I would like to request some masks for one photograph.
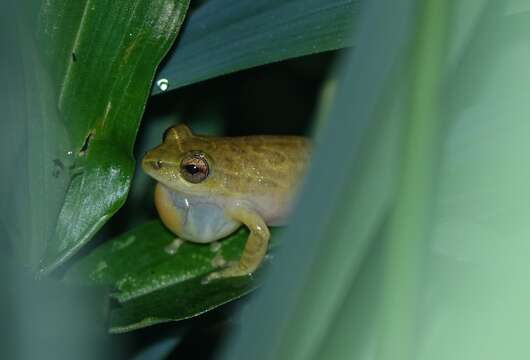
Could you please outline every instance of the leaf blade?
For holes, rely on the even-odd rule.
[[[183,86],[239,70],[300,56],[351,46],[350,36],[356,16],[358,0],[292,0],[288,1],[274,0],[263,0],[250,2],[211,0],[190,15],[188,24],[184,29],[178,45],[170,54],[167,61],[158,72],[157,79],[165,79],[169,82],[167,90],[162,90],[156,86],[152,88],[152,95]],[[186,67],[185,73],[179,70]]]
[[[41,264],[41,272],[50,272],[67,259],[89,240],[102,225],[124,202],[128,191],[134,166],[132,147],[156,67],[174,40],[182,23],[189,4],[189,0],[169,0],[121,2],[88,1],[65,6],[61,0],[46,3],[41,10],[41,34],[49,64],[56,62],[51,72],[55,87],[60,113],[72,148],[60,159],[65,163],[74,163],[69,170],[70,181],[63,205],[59,213],[55,231],[47,245]],[[60,32],[65,29],[76,29],[71,32]]]
[[[190,279],[170,286],[166,288],[132,299],[123,303],[116,303],[111,307],[109,333],[122,333],[161,323],[188,319],[202,314],[232,301],[240,298],[253,290],[259,285],[247,276],[230,279],[223,279],[207,284],[202,284],[199,278]],[[192,294],[183,300],[181,294]]]
[[[159,220],[153,220],[100,245],[73,265],[66,274],[64,280],[78,285],[99,286],[109,286],[114,289],[111,295],[116,301],[111,305],[110,332],[125,332],[162,322],[182,320],[198,315],[241,297],[253,290],[260,284],[259,271],[252,276],[222,279],[203,284],[204,277],[224,263],[239,260],[249,233],[248,229],[244,227],[219,242],[216,246],[187,242],[183,242],[175,253],[168,253],[164,248],[174,240],[174,235],[165,228]],[[281,230],[272,228],[273,238]],[[271,245],[272,250],[275,246],[274,240]]]

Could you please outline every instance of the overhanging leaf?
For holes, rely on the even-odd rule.
[[[56,90],[55,94],[65,131],[71,145],[69,150],[56,159],[70,179],[63,206],[59,213],[56,227],[48,242],[40,270],[46,272],[50,271],[63,262],[91,238],[102,225],[123,203],[127,194],[134,165],[132,146],[149,91],[156,67],[174,40],[182,23],[190,0],[81,1],[69,2],[62,0],[52,0],[44,3],[40,12],[40,37]]]
[[[296,57],[351,46],[350,36],[357,13],[358,0],[257,0],[253,1],[225,0],[210,0],[191,14],[176,48],[170,54],[167,61],[160,69],[157,79],[165,79],[161,86],[153,87],[152,94],[158,93],[232,72],[260,65]]]
[[[201,283],[205,275],[213,271],[225,262],[235,261],[239,259],[248,235],[248,230],[243,228],[215,245],[207,245],[184,242],[173,255],[164,249],[175,237],[157,220],[145,224],[101,245],[74,265],[65,276],[66,281],[89,285],[107,285],[114,288],[112,295],[119,303],[114,306],[111,315],[111,331],[122,332],[169,320],[178,320],[197,315],[242,296],[256,287],[258,283],[254,277],[244,277],[224,279],[206,284]]]

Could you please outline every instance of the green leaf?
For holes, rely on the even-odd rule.
[[[115,302],[110,313],[109,333],[122,333],[164,322],[181,320],[196,316],[213,309],[230,301],[237,299],[258,287],[257,282],[247,276],[230,279],[222,279],[203,285],[200,278],[193,278],[189,280],[177,283],[166,288],[131,300],[121,304]]]
[[[171,254],[164,249],[174,240],[175,236],[164,227],[159,220],[155,220],[142,225],[118,237],[104,243],[91,252],[88,256],[84,257],[69,270],[66,280],[89,285],[108,285],[115,286],[116,290],[112,295],[122,302],[176,283],[203,276],[214,269],[212,262],[215,256],[219,254],[227,261],[237,260],[248,233],[243,229],[220,243],[219,253],[212,251],[210,246],[184,242],[175,254]]]
[[[238,298],[255,288],[258,283],[254,277],[245,277],[225,279],[201,285],[202,278],[217,268],[216,264],[239,260],[248,235],[248,230],[243,228],[213,246],[206,244],[182,243],[175,254],[170,254],[164,248],[173,242],[174,236],[157,220],[142,225],[110,241],[105,242],[75,264],[66,274],[65,281],[88,285],[107,285],[114,288],[112,295],[119,303],[114,306],[111,315],[111,331],[121,332],[165,321],[182,319],[197,315],[234,299]]]
[[[356,16],[358,0],[256,0],[252,1],[226,0],[210,0],[191,14],[176,48],[170,53],[167,61],[160,70],[157,79],[166,79],[169,85],[165,91],[239,70],[296,57],[351,46],[350,36]],[[152,88],[153,95],[163,91],[158,85]]]
[[[68,149],[54,160],[68,179],[68,186],[55,228],[49,239],[41,266],[42,272],[49,272],[68,258],[90,239],[94,234],[117,210],[123,203],[127,195],[134,166],[132,147],[156,67],[173,42],[186,14],[189,0],[82,1],[68,2],[63,0],[45,1],[41,9],[39,19],[40,29],[39,36],[55,89],[54,97],[69,145]],[[53,163],[51,159],[44,164]]]

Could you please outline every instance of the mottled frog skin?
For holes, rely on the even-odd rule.
[[[285,224],[289,216],[293,200],[309,159],[309,144],[306,138],[294,136],[269,136],[213,137],[194,135],[187,126],[181,124],[166,130],[162,144],[147,153],[142,162],[143,170],[158,182],[155,189],[155,205],[163,223],[180,238],[191,242],[206,243],[218,240],[230,234],[243,224],[249,228],[250,234],[240,261],[209,275],[208,281],[219,277],[240,276],[250,274],[258,267],[266,253],[270,236],[268,226]]]

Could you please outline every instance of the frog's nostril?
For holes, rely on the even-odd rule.
[[[157,161],[153,161],[151,164],[152,167],[157,170],[161,168],[162,168],[162,161],[158,160]]]

